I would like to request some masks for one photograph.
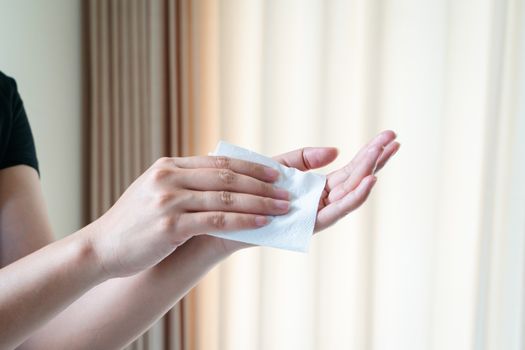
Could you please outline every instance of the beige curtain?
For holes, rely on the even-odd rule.
[[[213,32],[208,17],[215,18],[214,7],[202,2],[198,4],[184,0],[90,0],[84,2],[85,35],[88,94],[86,103],[87,115],[86,126],[89,136],[86,148],[89,172],[87,184],[88,211],[87,220],[94,220],[111,206],[131,182],[159,157],[195,154],[210,149],[210,143],[201,141],[217,139],[213,134],[216,129],[216,90],[212,85],[204,86],[201,80],[205,75],[207,84],[214,83],[207,54],[213,54]],[[195,349],[197,344],[196,329],[197,301],[199,296],[198,287],[196,292],[188,295],[147,333],[132,345],[130,349]]]
[[[221,305],[216,314],[213,307],[198,327],[219,330],[216,338],[199,349],[405,349],[524,349],[525,305],[525,137],[525,5],[523,0],[386,1],[378,0],[225,0],[218,2],[219,81],[220,137],[271,155],[305,145],[333,145],[342,151],[336,166],[348,160],[365,141],[381,128],[395,128],[403,145],[400,153],[379,176],[378,184],[367,204],[331,229],[316,237],[308,256],[259,247],[236,254],[222,265],[199,302]]]

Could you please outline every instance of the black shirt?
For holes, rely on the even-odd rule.
[[[0,71],[0,169],[18,165],[28,165],[39,171],[33,136],[31,130],[24,108],[23,103],[18,92],[15,80],[7,76]]]

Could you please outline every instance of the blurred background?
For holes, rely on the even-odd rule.
[[[325,173],[346,163],[368,139],[384,128],[396,130],[402,149],[381,173],[374,191],[365,206],[315,238],[308,255],[256,247],[237,253],[212,271],[181,303],[129,348],[134,349],[367,349],[523,349],[525,345],[525,182],[525,0],[179,0],[0,0],[0,70],[16,79],[35,135],[43,189],[57,238],[73,232],[105,211],[136,176],[161,155],[208,154],[220,138],[271,155],[304,146],[327,145],[339,147],[340,157]]]

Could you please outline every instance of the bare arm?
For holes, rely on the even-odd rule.
[[[230,253],[216,247],[211,241],[220,239],[212,237],[198,236],[192,238],[154,268],[132,277],[109,280],[93,289],[39,331],[24,344],[22,349],[118,349],[124,347],[139,336],[172,307],[214,266]]]
[[[19,345],[43,326],[77,299],[82,299],[82,304],[107,312],[96,305],[106,305],[99,295],[108,300],[118,300],[122,286],[130,296],[129,303],[144,301],[145,294],[138,295],[142,300],[134,300],[132,289],[146,274],[123,278],[144,271],[156,271],[162,268],[151,269],[186,241],[203,232],[226,231],[259,227],[267,222],[266,215],[277,215],[287,212],[287,192],[278,190],[271,184],[278,176],[277,171],[247,162],[210,157],[198,157],[184,159],[166,158],[158,161],[134,182],[111,209],[95,222],[66,238],[30,253],[40,245],[44,245],[51,235],[45,214],[36,172],[27,166],[18,166],[0,171],[0,229],[3,249],[6,253],[2,260],[3,264],[9,264],[0,269],[0,348],[12,348]],[[127,309],[117,308],[106,316],[98,318],[83,317],[84,312],[66,313],[73,320],[80,318],[87,328],[91,329],[101,322],[119,320]],[[123,327],[124,337],[105,332],[111,341],[126,342],[138,335],[132,327]],[[65,341],[75,329],[67,328],[54,332],[61,348],[71,348]],[[85,334],[80,340],[83,347],[92,348],[94,334]],[[105,286],[92,297],[82,297],[89,290],[101,283]],[[42,343],[29,341],[27,347],[42,348],[47,337],[43,336]],[[141,329],[149,324],[146,311],[145,317],[139,317]],[[184,271],[200,277],[201,269]],[[191,286],[182,281],[181,288],[187,291]],[[200,262],[191,261],[193,265],[199,266]],[[30,254],[17,260],[23,254]],[[104,342],[101,348],[108,348]]]
[[[54,239],[48,219],[40,184],[36,170],[28,166],[20,165],[0,170],[0,268],[9,264],[51,243]]]
[[[158,265],[133,277],[110,280],[93,289],[34,336],[26,345],[38,345],[43,348],[64,349],[72,346],[76,349],[94,349],[119,348],[129,343],[141,334],[189,291],[207,271],[236,250],[249,246],[242,243],[224,240],[209,236],[199,236],[191,239]],[[316,228],[319,231],[332,224],[365,201],[373,185],[370,179],[376,171],[380,169],[397,150],[399,146],[394,140],[395,134],[386,132],[373,139],[347,166],[330,174],[326,190],[321,201]],[[309,148],[295,151],[276,157],[283,164],[305,170],[321,167],[331,162],[337,155],[334,149],[326,148]]]
[[[51,236],[40,193],[36,171],[26,166],[17,166],[0,171],[0,216],[2,244],[2,265],[9,264],[0,270],[0,348],[12,348],[18,344],[42,324],[48,321],[91,287],[103,279],[103,274],[94,261],[92,252],[80,234],[74,234],[66,239],[47,246],[30,255],[11,264],[20,254],[25,255],[49,243]],[[42,225],[33,227],[32,221]]]
[[[59,285],[60,297],[50,298],[46,294],[35,299],[46,301],[44,309],[52,309],[45,318],[38,316],[35,321],[34,309],[26,308],[28,312],[20,317],[21,323],[33,318],[34,327],[18,332],[26,334],[71,303],[76,298],[80,298],[32,336],[22,347],[27,348],[50,348],[59,349],[70,348],[101,349],[122,347],[137,337],[184,295],[211,267],[236,250],[246,246],[237,242],[227,241],[208,236],[197,236],[190,239],[160,263],[131,277],[110,279],[90,290],[98,281],[92,270],[79,274],[78,282],[72,277],[72,285],[77,287],[74,291]],[[321,230],[360,205],[365,199],[374,184],[368,180],[377,167],[381,167],[395,151],[399,145],[390,141],[396,136],[380,137],[380,145],[372,142],[347,167],[331,174],[318,215],[317,230]],[[333,149],[308,149],[295,151],[277,158],[285,164],[305,170],[322,166],[332,161],[336,156]],[[84,255],[81,248],[69,261],[72,272],[65,272],[74,275],[78,264],[82,265],[82,256],[90,256],[89,251]],[[52,252],[71,250],[64,248],[66,244],[75,252],[73,241],[83,236],[78,232],[68,241],[61,242]],[[101,227],[116,228],[110,218],[119,216],[114,213],[97,225],[94,236],[99,236]],[[61,261],[54,267],[57,278],[64,279]],[[52,254],[46,252],[38,261],[45,265]],[[152,225],[140,227],[140,223],[132,222],[133,226],[143,231]],[[228,222],[212,220],[212,225],[224,226]],[[20,272],[27,271],[29,263],[16,268]],[[28,285],[40,284],[45,285],[45,281],[29,281]],[[381,152],[365,152],[377,145]],[[9,344],[14,344],[18,338],[14,338]],[[214,227],[204,226],[208,231]],[[112,267],[120,269],[120,264]],[[4,277],[1,270],[0,281]],[[141,211],[145,209],[143,201]],[[34,295],[29,295],[30,302]]]

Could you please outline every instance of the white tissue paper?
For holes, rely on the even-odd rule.
[[[211,234],[221,238],[263,246],[273,247],[292,251],[307,252],[314,229],[319,201],[326,182],[325,176],[309,172],[303,172],[293,168],[286,167],[272,159],[243,148],[221,141],[211,155],[220,156],[225,156],[261,164],[271,167],[279,171],[281,175],[274,185],[290,191],[290,211],[286,214],[270,218],[270,223],[261,228],[231,232],[223,232]]]

